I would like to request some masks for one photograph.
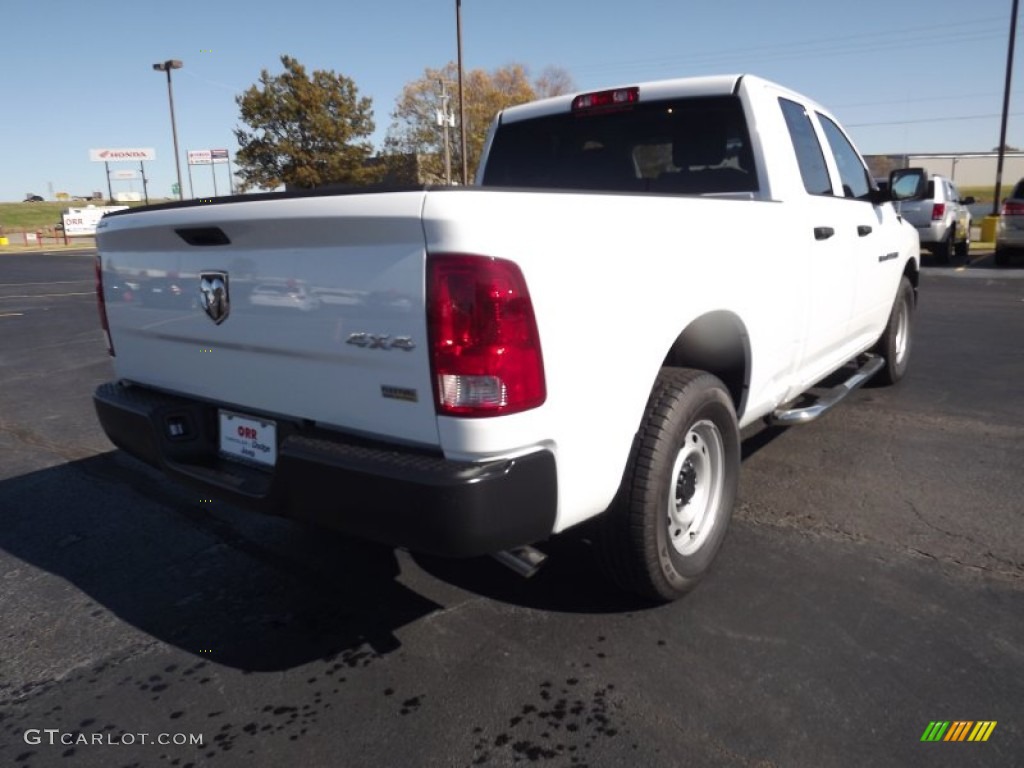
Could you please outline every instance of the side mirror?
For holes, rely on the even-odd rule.
[[[926,196],[928,177],[927,171],[922,168],[897,169],[890,173],[889,181],[890,199],[894,201],[905,201],[922,199]]]

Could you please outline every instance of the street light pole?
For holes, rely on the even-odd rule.
[[[468,185],[468,165],[465,120],[463,77],[462,44],[461,17],[461,0],[456,0],[457,42],[457,57],[459,100],[461,152],[462,160],[462,180],[464,186]]]
[[[184,64],[179,60],[168,60],[161,63],[153,64],[153,70],[166,72],[172,129],[173,142],[178,185],[179,200],[183,200],[183,189],[180,165],[180,158],[178,145],[171,76],[171,70],[181,68]]]
[[[996,216],[999,212],[1003,169],[1006,144],[1007,121],[1009,105],[1017,19],[1018,15],[1018,0],[1013,0],[1012,6],[1010,32],[1008,48],[1007,62],[999,144],[998,153],[996,179],[992,215]]]

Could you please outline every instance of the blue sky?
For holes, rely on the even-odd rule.
[[[102,164],[88,161],[89,148],[155,147],[158,160],[147,164],[151,196],[169,195],[175,176],[165,75],[152,71],[152,63],[176,57],[185,64],[172,75],[183,172],[188,187],[184,154],[188,149],[237,148],[231,129],[239,123],[234,96],[257,81],[261,69],[279,73],[281,54],[293,55],[309,69],[332,69],[353,79],[362,95],[373,99],[379,147],[402,85],[455,58],[455,0],[304,0],[300,2],[219,0],[170,2],[89,0],[5,0],[0,51],[0,200],[20,200],[27,191],[50,197],[50,190],[82,194],[107,188]],[[492,68],[518,61],[537,74],[548,64],[566,68],[580,89],[688,75],[748,72],[772,79],[816,99],[837,114],[864,153],[986,151],[997,145],[1012,0],[927,0],[835,2],[727,0],[706,3],[653,0],[462,0],[465,68]],[[1007,143],[1024,146],[1024,50],[1017,50]],[[193,167],[195,196],[213,194],[210,166]],[[219,193],[227,187],[226,167],[217,166]],[[115,182],[115,191],[129,191],[129,182]],[[111,168],[125,171],[137,166],[118,163]]]

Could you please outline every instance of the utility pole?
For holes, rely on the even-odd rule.
[[[441,90],[441,109],[437,111],[437,124],[442,127],[444,143],[445,173],[445,184],[451,186],[451,158],[449,134],[449,129],[454,126],[454,116],[449,109],[449,94],[448,94],[445,81],[443,79],[439,81]]]
[[[462,55],[461,8],[461,0],[456,0],[457,43],[459,103],[459,124],[461,147],[462,173],[462,182],[465,187],[469,183],[468,174],[467,141],[465,120]]]
[[[1015,36],[1018,14],[1018,0],[1013,0],[1011,15],[1010,34],[1008,48],[1003,105],[998,153],[996,179],[992,215],[999,215],[1002,180],[1006,142],[1007,123],[1015,43]]]

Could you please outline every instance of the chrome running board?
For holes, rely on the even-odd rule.
[[[873,354],[865,354],[863,363],[846,381],[818,394],[805,393],[803,397],[814,397],[814,402],[805,406],[790,408],[780,408],[771,413],[765,420],[772,425],[789,426],[810,423],[825,413],[861,386],[884,366],[885,362],[883,357]]]

